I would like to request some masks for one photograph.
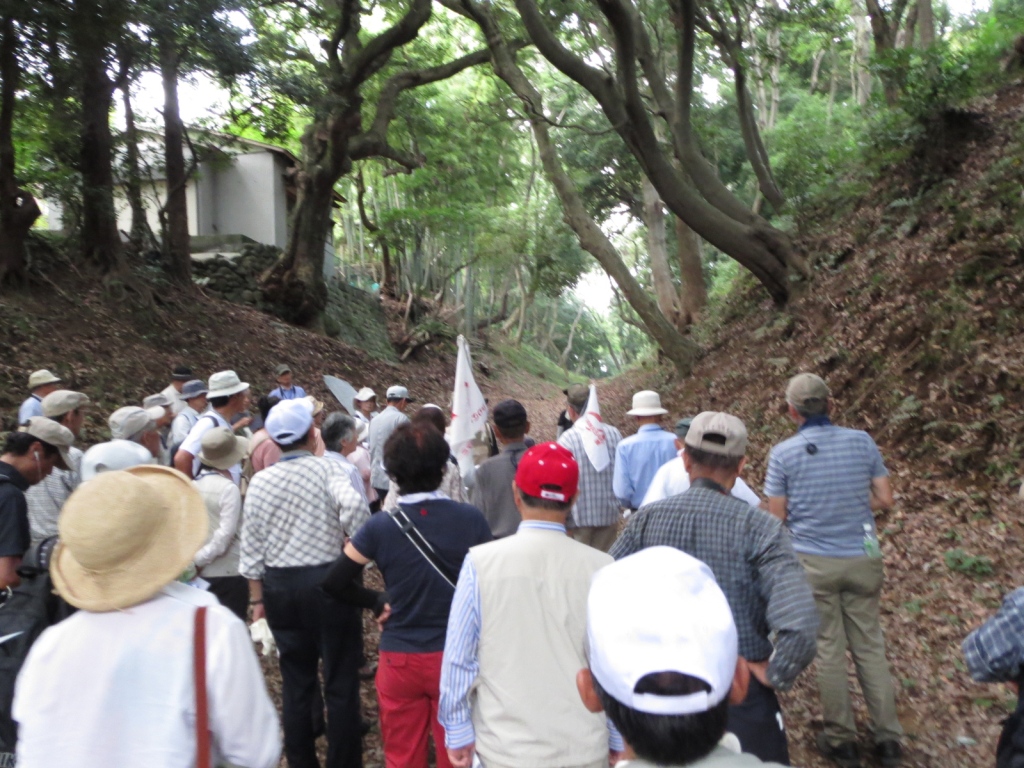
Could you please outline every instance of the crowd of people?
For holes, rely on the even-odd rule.
[[[815,659],[823,724],[815,746],[841,768],[857,768],[867,750],[881,766],[900,765],[904,751],[879,611],[884,566],[873,514],[895,503],[883,457],[869,434],[832,423],[828,385],[810,372],[792,377],[783,396],[797,431],[769,452],[763,498],[741,479],[748,455],[747,427],[731,413],[705,412],[664,425],[669,413],[653,390],[633,395],[630,437],[587,414],[591,387],[568,386],[557,442],[534,442],[524,404],[509,398],[491,408],[490,434],[465,478],[449,447],[445,409],[416,403],[405,385],[388,386],[381,411],[369,386],[333,413],[294,381],[290,365],[280,364],[273,389],[250,411],[250,385],[229,369],[198,379],[187,366],[174,367],[168,388],[109,414],[110,440],[83,451],[75,445],[91,400],[46,369],[30,374],[29,392],[0,456],[0,588],[18,590],[22,557],[48,544],[50,577],[71,615],[45,631],[27,653],[13,701],[18,766],[276,766],[282,752],[291,768],[318,768],[317,739],[326,735],[328,768],[356,768],[363,761],[360,680],[374,677],[387,768],[427,768],[432,740],[438,768],[600,768],[607,765],[728,767],[790,765],[786,720],[778,699]],[[1024,676],[1024,589],[963,643],[968,666],[975,679],[1020,682]],[[265,622],[276,645],[282,683],[280,721],[267,691],[246,625]],[[870,747],[861,748],[846,674],[849,650],[870,717]],[[371,610],[381,628],[376,669],[364,658],[362,610]],[[595,461],[584,429],[598,430],[609,459]],[[378,570],[384,591],[365,586],[366,568]]]

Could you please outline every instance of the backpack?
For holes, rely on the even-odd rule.
[[[996,750],[996,768],[1024,768],[1024,688],[1018,696],[1018,702],[1016,711],[1003,721],[1003,726]],[[1024,683],[1024,673],[1017,680],[1019,686]]]
[[[16,679],[33,643],[44,630],[74,613],[75,609],[54,593],[49,570],[50,559],[58,538],[54,536],[43,540],[29,549],[17,571],[22,581],[17,587],[9,588],[0,605],[0,768],[13,768],[17,728],[12,716],[12,708]]]

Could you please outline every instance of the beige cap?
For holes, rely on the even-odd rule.
[[[239,463],[246,454],[248,449],[248,439],[244,437],[236,437],[230,428],[224,427],[216,427],[208,430],[202,437],[199,458],[202,463],[217,469],[228,469]]]
[[[829,397],[830,393],[825,382],[819,376],[809,373],[800,373],[792,378],[789,382],[786,389],[786,401],[794,406],[801,407],[813,401],[825,402]]]
[[[58,523],[60,540],[53,553],[50,571],[56,590],[67,602],[83,610],[103,612],[126,608],[147,601],[183,572],[205,540],[208,532],[208,515],[202,496],[186,476],[174,469],[158,466],[137,466],[127,470],[103,472],[80,486],[66,501]]]
[[[131,439],[140,433],[150,430],[156,429],[156,419],[164,414],[163,408],[144,409],[137,406],[125,406],[113,412],[108,419],[108,423],[113,439]]]
[[[685,445],[712,454],[733,457],[744,457],[748,438],[746,427],[739,418],[723,412],[702,412],[693,419],[684,439]]]
[[[50,418],[37,416],[30,418],[26,424],[18,430],[28,434],[56,448],[60,454],[56,466],[64,470],[69,470],[69,460],[68,449],[74,442],[74,434],[68,429]]]
[[[82,407],[90,404],[90,399],[83,393],[67,390],[57,390],[43,397],[41,404],[43,415],[49,418],[56,418]]]
[[[33,390],[37,388],[49,384],[58,383],[63,380],[45,368],[31,373],[28,380],[28,386],[29,390]]]
[[[566,395],[569,403],[575,410],[580,411],[585,408],[588,400],[590,391],[589,386],[581,384],[573,384],[562,391]]]

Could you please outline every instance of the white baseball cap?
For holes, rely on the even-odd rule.
[[[375,399],[377,394],[369,387],[362,387],[356,394],[354,399],[357,401],[365,401]]]
[[[409,395],[408,389],[404,386],[398,385],[393,385],[386,390],[386,400],[397,400],[404,399],[410,402],[415,402]]]
[[[148,449],[136,443],[122,439],[116,439],[93,446],[86,451],[81,460],[80,475],[83,482],[103,472],[127,469],[134,466],[153,464],[157,462]]]
[[[304,437],[309,431],[313,423],[313,414],[310,402],[305,397],[292,400],[284,400],[271,407],[265,422],[265,427],[272,440],[276,443],[285,445],[294,443]]]
[[[587,629],[591,672],[604,691],[625,706],[641,712],[660,715],[686,715],[708,711],[724,700],[731,690],[738,658],[738,635],[729,605],[708,565],[670,546],[650,547],[600,569],[592,579],[588,600]],[[674,696],[635,692],[636,685],[644,676],[664,672],[674,672],[703,680],[711,691]]]

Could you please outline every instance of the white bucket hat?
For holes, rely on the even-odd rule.
[[[216,372],[209,378],[208,398],[224,397],[236,394],[249,388],[249,383],[241,381],[235,371],[231,370]]]
[[[28,386],[29,390],[33,390],[39,387],[50,384],[58,383],[62,382],[62,379],[47,369],[42,369],[31,373],[28,380]]]
[[[634,394],[632,401],[632,409],[626,413],[627,415],[640,417],[665,415],[669,412],[661,406],[661,402],[659,394],[654,391],[646,390]]]
[[[54,551],[50,570],[57,592],[68,602],[78,608],[94,612],[106,612],[130,607],[148,600],[183,572],[205,540],[208,532],[208,515],[202,496],[186,476],[174,469],[158,466],[138,466],[127,470],[105,472],[82,484],[65,503],[58,523],[60,540]]]

